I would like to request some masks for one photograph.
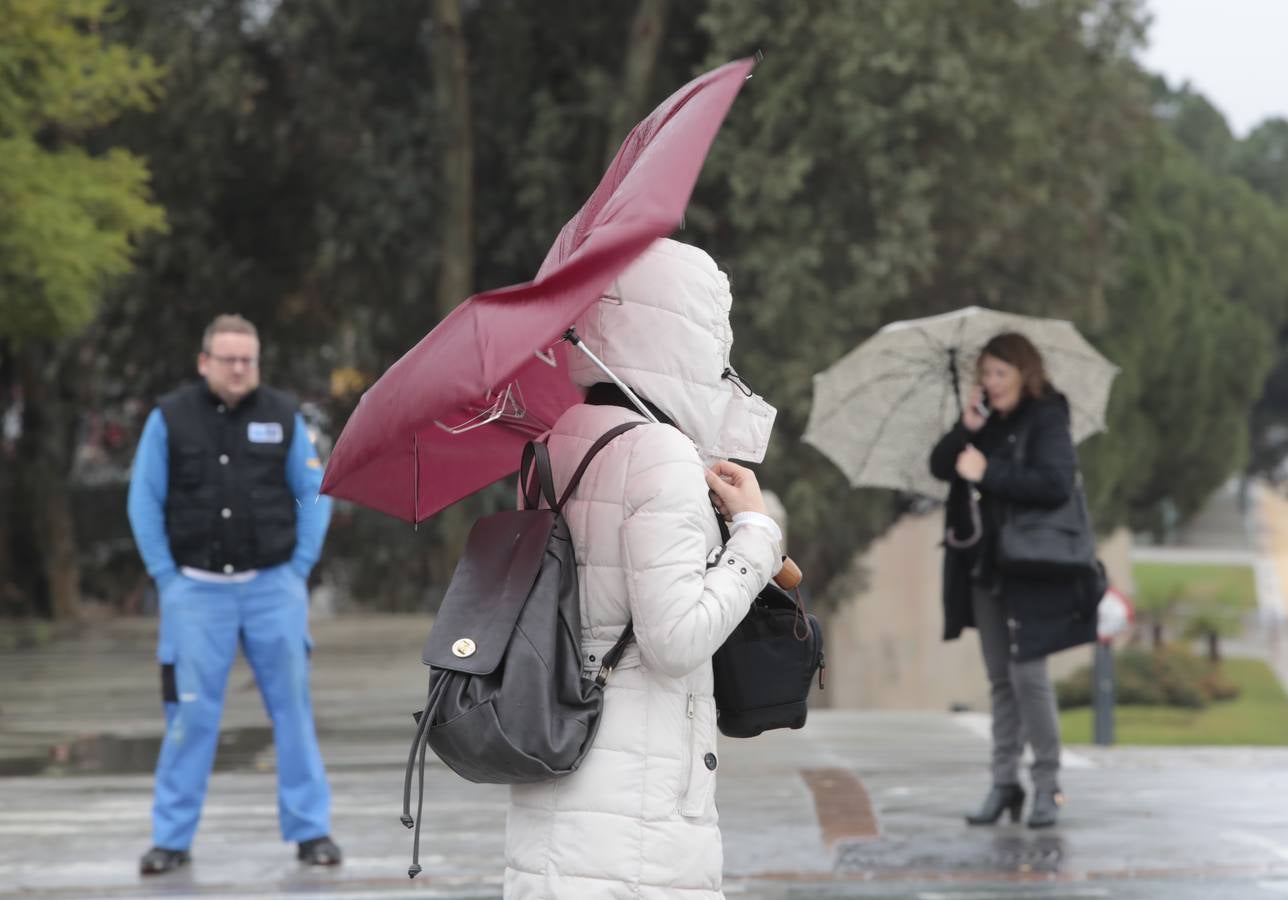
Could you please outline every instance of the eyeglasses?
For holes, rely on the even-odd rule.
[[[228,367],[234,367],[240,364],[248,368],[258,368],[258,357],[252,356],[232,356],[210,355],[209,358],[215,362]]]

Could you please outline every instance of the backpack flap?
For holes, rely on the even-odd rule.
[[[541,569],[547,543],[557,515],[551,509],[503,511],[477,520],[470,533],[422,653],[422,662],[433,667],[481,676],[493,672],[501,661],[523,607]]]

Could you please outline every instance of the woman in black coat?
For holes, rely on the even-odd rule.
[[[972,824],[993,824],[1007,811],[1017,822],[1026,796],[1017,779],[1025,739],[1035,752],[1031,773],[1036,798],[1027,824],[1036,828],[1054,825],[1064,798],[1059,788],[1060,738],[1056,702],[1046,660],[1048,654],[1095,639],[1095,587],[1084,577],[1033,578],[1000,572],[996,560],[997,535],[1006,510],[1019,506],[1056,507],[1067,500],[1076,486],[1077,468],[1066,399],[1049,385],[1041,355],[1027,338],[1014,332],[995,336],[981,350],[977,365],[977,385],[959,422],[938,442],[931,454],[930,469],[936,478],[950,482],[943,578],[944,640],[956,639],[965,627],[977,628],[990,684],[992,712],[992,787],[981,809],[966,818]]]

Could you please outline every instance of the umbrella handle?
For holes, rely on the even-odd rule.
[[[954,529],[950,526],[945,529],[944,543],[949,547],[955,549],[965,549],[973,546],[979,542],[983,534],[982,518],[979,506],[979,495],[977,489],[969,488],[969,508],[971,519],[972,533],[969,537],[962,539],[957,538]]]
[[[784,556],[782,562],[782,568],[773,578],[774,582],[782,589],[788,591],[794,590],[801,582],[803,578],[802,571],[790,557]]]

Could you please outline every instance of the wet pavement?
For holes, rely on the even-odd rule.
[[[468,785],[437,764],[428,767],[420,878],[407,881],[411,834],[399,824],[402,772],[424,676],[418,651],[427,623],[412,618],[332,619],[315,624],[314,697],[334,798],[335,835],[346,851],[346,864],[334,870],[303,870],[277,835],[272,744],[250,673],[240,661],[230,680],[225,733],[189,869],[145,881],[136,874],[137,857],[149,846],[150,767],[161,725],[150,622],[111,622],[76,640],[0,656],[0,820],[0,897],[167,897],[496,898],[499,892],[506,792],[502,787]],[[1023,898],[1288,898],[1288,748],[1069,748],[1062,780],[1070,800],[1057,829],[1036,832],[1017,825],[969,829],[960,814],[978,803],[986,788],[987,720],[979,715],[815,710],[805,730],[720,743],[719,801],[726,846],[726,892],[732,900],[857,897],[935,900],[1019,900]]]

